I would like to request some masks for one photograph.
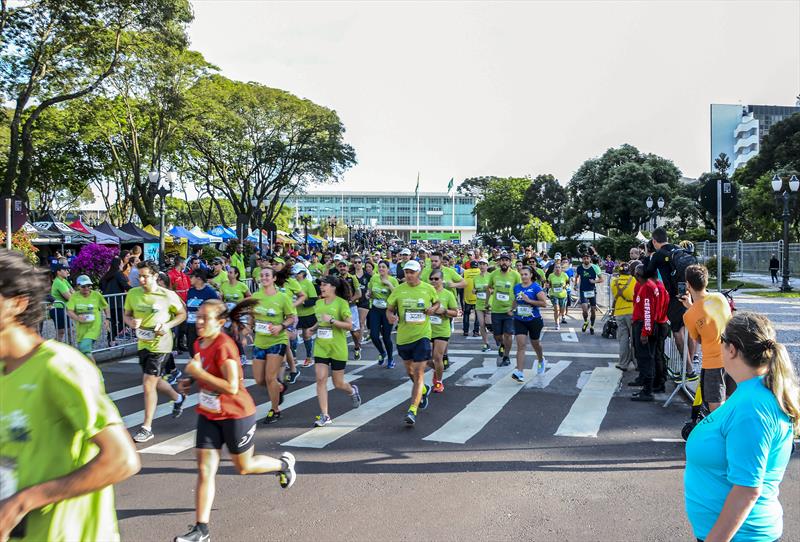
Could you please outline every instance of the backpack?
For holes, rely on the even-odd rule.
[[[617,335],[618,325],[614,317],[610,317],[605,323],[602,331],[601,336],[608,339],[616,339]]]
[[[682,248],[678,247],[671,250],[668,255],[667,260],[671,271],[670,275],[671,293],[676,292],[680,290],[679,285],[682,282],[685,286],[686,276],[686,269],[690,266],[698,263],[697,259],[693,254]]]

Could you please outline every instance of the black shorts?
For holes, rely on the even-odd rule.
[[[531,320],[526,321],[515,319],[514,320],[515,335],[528,335],[530,339],[536,341],[540,340],[544,324],[543,318],[535,318]]]
[[[331,370],[337,371],[340,370],[344,370],[346,366],[346,360],[344,361],[339,360],[335,360],[331,358],[327,358],[315,357],[315,362],[318,364],[330,365]]]
[[[308,329],[312,327],[317,324],[317,319],[315,315],[311,314],[312,315],[300,316],[298,322],[296,326],[299,329]]]
[[[145,349],[138,350],[139,363],[142,370],[143,374],[162,377],[166,372],[168,363],[173,354],[169,353],[155,353]]]
[[[684,328],[683,316],[687,309],[683,305],[678,299],[677,297],[670,297],[667,314],[670,323],[670,327],[673,333],[678,332],[683,326]]]
[[[513,316],[511,316],[506,313],[499,313],[491,312],[491,318],[492,330],[494,335],[509,334],[513,334],[514,329]]]
[[[397,347],[398,353],[403,360],[417,362],[426,362],[432,359],[432,351],[431,340],[427,338],[423,338],[411,343],[402,345],[398,344]]]
[[[596,290],[586,290],[589,291],[594,291],[595,295],[591,297],[587,297],[584,295],[586,291],[579,291],[579,304],[587,304],[592,307],[597,307],[596,300],[597,295]]]
[[[701,369],[700,376],[700,383],[702,391],[702,399],[708,403],[722,403],[732,394],[736,387],[735,381],[725,372],[723,368],[715,368],[713,369]]]
[[[237,418],[218,420],[211,420],[200,414],[197,422],[196,443],[195,447],[199,449],[213,449],[220,450],[224,442],[231,454],[237,455],[245,452],[254,446],[253,438],[256,428],[256,421],[255,414],[242,418]]]
[[[49,310],[49,316],[54,322],[56,329],[60,331],[66,328],[67,319],[66,310],[63,308],[58,307],[54,307]]]
[[[442,341],[447,343],[448,341],[449,343],[449,337],[433,337],[431,340],[431,342]]]

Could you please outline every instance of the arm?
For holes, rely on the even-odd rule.
[[[729,542],[737,532],[749,514],[761,493],[761,487],[750,487],[733,485],[725,501],[723,508],[712,529],[706,538],[706,542]]]
[[[535,300],[529,302],[531,305],[539,307],[547,307],[548,301],[546,295],[543,291],[538,291],[537,295]]]
[[[218,392],[233,395],[237,394],[239,390],[239,383],[237,367],[239,361],[232,359],[226,359],[221,366],[222,378],[217,377],[204,370],[200,361],[199,353],[186,365],[186,373],[197,381]]]
[[[307,297],[306,293],[301,290],[301,291],[297,293],[296,298],[296,299],[293,304],[296,307],[303,306]]]

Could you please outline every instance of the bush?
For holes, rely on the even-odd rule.
[[[203,256],[202,254],[203,259],[209,262],[216,257],[222,257],[222,253],[212,245],[203,245]]]
[[[737,270],[737,262],[731,258],[723,256],[722,259],[722,278],[723,282],[730,280],[730,275]],[[708,269],[710,276],[717,277],[717,257],[711,257],[704,263]]]
[[[575,240],[567,239],[558,240],[551,244],[548,250],[548,254],[553,257],[555,253],[560,252],[564,258],[568,256],[574,257],[577,255],[580,242]]]
[[[92,280],[94,284],[98,284],[101,277],[108,271],[112,259],[119,254],[119,247],[115,246],[107,246],[94,243],[82,247],[76,256],[71,265],[74,275],[84,274],[89,276]]]

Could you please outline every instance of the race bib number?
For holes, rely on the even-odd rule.
[[[255,327],[255,331],[256,333],[265,334],[270,334],[271,325],[267,322],[256,322]]]
[[[226,306],[229,311],[233,309],[236,305],[237,304],[233,302],[230,302],[226,303]]]
[[[442,324],[442,320],[443,321],[441,317],[437,315],[432,315],[431,317],[430,315],[430,320],[431,324]]]
[[[405,322],[413,324],[420,324],[425,322],[426,316],[424,312],[420,311],[408,311],[408,309],[405,313]]]
[[[589,299],[594,298],[596,294],[597,293],[593,290],[588,290],[590,291],[586,291],[582,292],[584,297],[584,298]]]
[[[153,330],[140,329],[136,329],[136,335],[138,339],[144,341],[151,340],[155,339],[155,331]]]
[[[387,308],[387,304],[386,300],[379,299],[375,299],[374,301],[373,299],[373,307],[381,309],[383,309]]]
[[[187,323],[191,323],[192,324],[196,322],[197,317],[197,313],[195,312],[190,312],[188,313],[187,314]]]
[[[478,299],[485,300],[487,299],[487,295],[486,292],[477,292],[476,296],[477,298]]]
[[[320,339],[333,339],[333,329],[329,327],[320,327],[317,331],[317,337]]]
[[[528,306],[527,306],[522,305],[518,306],[516,311],[518,316],[525,317],[529,317],[533,316],[533,311],[532,307]]]
[[[510,296],[508,294],[500,292],[496,292],[496,299],[499,301],[508,301],[510,300]]]
[[[204,410],[214,413],[221,413],[220,395],[218,394],[201,388],[199,396],[199,406]]]
[[[94,322],[95,320],[95,315],[94,313],[90,313],[88,314],[84,314],[83,317],[83,322],[85,323]]]
[[[565,289],[562,287],[555,287],[552,289],[554,293],[560,293]]]
[[[17,485],[16,462],[14,459],[6,457],[0,457],[0,501],[9,498],[17,492]]]

